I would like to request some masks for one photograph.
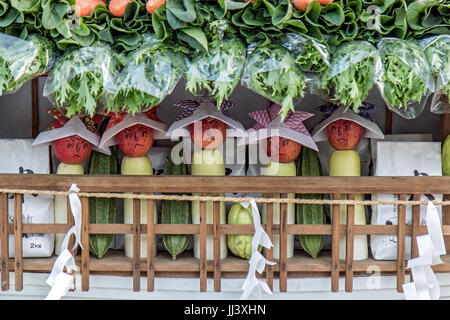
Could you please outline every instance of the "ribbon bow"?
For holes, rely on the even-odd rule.
[[[249,113],[249,116],[256,120],[257,122],[253,129],[258,130],[266,127],[274,120],[280,117],[278,114],[282,107],[281,105],[274,103],[266,110],[261,110]],[[308,129],[304,126],[303,121],[313,116],[313,114],[308,112],[298,111],[292,112],[294,111],[289,110],[283,122],[291,129],[306,135],[309,135]]]
[[[65,115],[61,110],[57,109],[55,109],[47,108],[46,110],[48,114],[50,114],[54,119],[48,128],[48,130],[52,130],[54,129],[63,127],[70,119],[70,118],[65,116]],[[98,133],[96,128],[95,125],[100,122],[103,121],[103,117],[100,115],[94,115],[94,117],[83,116],[79,116],[80,119],[91,132]]]
[[[331,116],[339,107],[338,105],[329,103],[331,104],[328,104],[317,107],[317,110],[323,113],[323,116],[319,123],[323,122],[323,121]],[[362,117],[369,121],[373,122],[373,120],[368,111],[373,110],[377,108],[377,106],[373,104],[365,102],[362,102],[363,106],[359,108],[359,109],[357,114]]]
[[[110,118],[106,129],[108,129],[114,126],[122,121],[128,113],[123,111],[119,111],[121,112],[110,112],[104,113],[105,116]],[[154,120],[160,122],[164,122],[158,118],[156,114],[156,112],[159,108],[160,106],[158,105],[153,107],[149,110],[144,112],[141,112],[149,118],[149,119]]]
[[[194,100],[183,100],[176,103],[175,102],[175,106],[179,107],[184,109],[182,113],[177,117],[175,121],[178,121],[187,117],[188,117],[194,113],[201,104],[202,101]],[[227,100],[224,100],[221,105],[220,111],[221,111],[223,115],[237,121],[237,119],[230,111],[236,104],[235,102]]]

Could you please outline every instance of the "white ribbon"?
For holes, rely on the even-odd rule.
[[[82,209],[80,200],[77,193],[80,191],[76,184],[72,184],[69,190],[69,199],[70,207],[74,220],[74,224],[67,233],[61,245],[61,252],[55,262],[49,277],[45,282],[52,288],[45,300],[58,300],[67,293],[69,289],[73,289],[74,281],[74,276],[71,271],[78,271],[74,258],[68,247],[70,237],[73,233],[75,237],[75,243],[72,249],[73,250],[79,245],[83,249],[80,241],[81,239],[81,225]],[[64,272],[64,268],[66,268],[66,272]]]
[[[437,300],[440,296],[440,290],[439,283],[431,267],[433,265],[443,263],[439,256],[446,254],[445,245],[440,220],[437,209],[434,204],[430,201],[427,206],[426,218],[425,218],[428,234],[423,235],[416,238],[419,253],[418,257],[408,261],[407,268],[410,268],[414,281],[403,285],[405,299],[410,300]]]
[[[277,263],[267,260],[258,250],[259,244],[266,248],[270,249],[273,245],[269,237],[262,227],[260,216],[255,200],[251,198],[250,202],[240,202],[241,205],[246,208],[251,204],[253,221],[255,232],[252,241],[252,253],[249,262],[249,271],[242,287],[243,292],[240,299],[243,300],[248,298],[252,294],[256,295],[260,300],[262,297],[262,291],[272,295],[272,292],[266,282],[257,279],[256,272],[260,274],[263,272],[266,264],[270,265],[274,265]]]

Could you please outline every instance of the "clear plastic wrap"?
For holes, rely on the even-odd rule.
[[[224,99],[227,99],[239,82],[244,68],[246,57],[246,48],[242,41],[235,37],[230,37],[217,42],[217,45],[210,47],[208,52],[199,52],[198,55],[189,62],[185,76],[186,78],[186,89],[196,96],[209,95],[213,96],[217,106],[221,106]]]
[[[337,104],[352,108],[356,114],[375,83],[375,73],[376,65],[380,63],[378,53],[376,47],[367,41],[354,41],[352,42],[344,43],[339,46],[333,54],[331,62],[329,66],[324,72],[322,78],[322,86],[326,91],[325,99]]]
[[[145,111],[158,104],[167,96],[172,92],[176,85],[183,75],[186,69],[186,57],[184,53],[187,49],[173,43],[168,43],[158,39],[148,34],[140,47],[134,51],[130,52],[123,60],[124,66],[116,80],[117,86],[114,94],[107,94],[107,109],[114,112],[123,111],[132,112]]]
[[[282,106],[280,113],[283,120],[289,110],[294,111],[294,98],[303,97],[308,83],[308,79],[295,62],[295,60],[290,51],[280,44],[272,43],[266,46],[258,46],[251,44],[248,49],[246,64],[243,73],[241,80],[241,85]]]
[[[420,42],[425,51],[425,54],[429,63],[431,71],[435,81],[435,90],[432,96],[432,100],[430,108],[431,112],[439,114],[446,113],[450,113],[450,35],[440,35],[423,39]]]
[[[378,45],[381,62],[376,71],[376,83],[385,102],[390,110],[407,119],[413,119],[420,115],[424,109],[427,100],[431,92],[433,92],[435,86],[429,65],[423,50],[417,41],[413,40],[403,40],[395,38],[384,38]]]
[[[13,93],[20,89],[24,83],[39,75],[46,73],[52,66],[56,55],[55,44],[50,40],[35,34],[30,34],[26,40],[0,33],[0,95],[8,93]]]
[[[102,101],[104,94],[115,91],[115,74],[117,67],[117,63],[115,55],[109,46],[100,42],[96,42],[92,46],[70,49],[63,54],[56,62],[54,66],[50,71],[44,87],[43,95],[49,99],[53,104],[59,108],[66,110],[66,116],[69,117],[75,114],[85,114],[92,117],[98,110],[98,106]]]
[[[314,39],[302,34],[292,32],[288,32],[281,38],[281,44],[292,53],[296,63],[303,72],[309,72],[319,74],[325,70],[330,63],[330,53],[326,44],[321,43]]]

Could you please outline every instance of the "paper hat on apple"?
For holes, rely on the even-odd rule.
[[[103,149],[99,147],[101,137],[97,132],[94,125],[104,119],[97,116],[93,118],[85,117],[73,116],[69,118],[65,117],[62,111],[48,109],[47,111],[55,118],[48,130],[40,133],[33,141],[32,146],[41,145],[53,145],[53,150],[58,160],[70,164],[81,164],[90,156],[91,150],[95,150],[110,155],[111,153],[109,149]]]
[[[159,106],[155,106],[146,112],[136,112],[135,114],[123,112],[115,113],[108,113],[105,115],[110,117],[107,127],[100,141],[100,147],[105,148],[118,144],[120,149],[127,155],[136,157],[145,155],[149,151],[153,144],[154,140],[163,139],[167,139],[165,134],[167,127],[156,115],[155,113]]]
[[[384,135],[376,123],[373,122],[368,112],[376,107],[372,104],[364,103],[364,107],[360,107],[358,114],[344,106],[339,107],[339,106],[333,104],[323,105],[317,109],[325,114],[322,119],[314,129],[312,135],[314,141],[319,142],[328,140],[333,147],[338,150],[349,150],[354,149],[362,137],[380,139],[384,139]]]
[[[304,126],[303,121],[315,115],[314,114],[301,111],[289,111],[283,122],[279,113],[281,105],[274,103],[267,109],[261,110],[249,113],[249,116],[256,120],[255,126],[248,130],[248,144],[254,144],[267,139],[267,149],[268,155],[274,160],[281,162],[289,162],[295,160],[299,153],[302,145],[318,152],[318,147],[313,140],[306,127]]]
[[[226,100],[222,103],[220,111],[214,103],[207,99],[203,100],[183,100],[174,105],[184,109],[180,115],[172,124],[169,128],[166,134],[169,137],[191,137],[195,144],[201,144],[202,148],[207,148],[212,149],[222,144],[226,137],[245,137],[247,134],[242,124],[230,113],[230,109],[235,106],[236,103]],[[218,138],[219,131],[222,136]],[[199,124],[197,128],[195,124]]]

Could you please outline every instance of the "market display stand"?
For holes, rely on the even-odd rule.
[[[14,290],[22,291],[24,272],[50,273],[56,257],[44,258],[22,258],[22,240],[23,233],[66,233],[73,224],[72,214],[68,205],[67,224],[27,224],[22,221],[22,194],[40,192],[54,194],[67,191],[73,182],[79,187],[82,206],[82,244],[85,249],[74,253],[81,275],[81,291],[88,291],[90,287],[90,277],[97,274],[132,277],[132,291],[141,291],[141,277],[146,277],[146,291],[155,291],[155,278],[198,278],[200,292],[212,291],[221,292],[223,278],[245,278],[249,268],[248,261],[230,255],[224,259],[220,258],[220,234],[247,234],[255,232],[252,225],[224,225],[219,223],[220,193],[261,193],[267,201],[267,225],[263,225],[269,236],[280,234],[280,258],[275,266],[267,266],[263,275],[271,289],[287,292],[287,283],[293,279],[315,276],[329,276],[332,292],[341,291],[340,278],[344,277],[344,292],[353,292],[354,276],[365,275],[371,267],[377,267],[381,274],[396,276],[396,292],[402,292],[402,286],[406,281],[405,236],[412,236],[411,247],[412,257],[418,257],[416,237],[427,232],[426,226],[420,225],[420,207],[417,202],[412,207],[413,217],[411,225],[406,225],[406,205],[412,201],[418,201],[422,193],[443,194],[449,200],[450,192],[450,177],[248,177],[148,176],[144,177],[128,176],[21,175],[13,174],[1,174],[0,179],[0,212],[1,286],[2,291],[10,290],[10,273],[14,271]],[[206,224],[206,200],[200,201],[200,213],[201,221],[199,225],[153,224],[153,213],[154,199],[147,199],[147,224],[140,224],[140,199],[134,198],[133,224],[89,224],[89,196],[124,197],[127,192],[135,195],[182,194],[187,190],[204,195],[208,193],[214,195],[214,224]],[[347,225],[339,225],[340,201],[331,201],[332,225],[287,225],[287,193],[307,193],[333,195],[333,199],[341,199],[341,195],[346,195],[351,201],[355,194],[399,194],[398,225],[354,225],[354,204],[347,205]],[[371,258],[360,261],[353,261],[353,240],[355,235],[398,235],[397,261],[378,261]],[[191,252],[184,252],[174,262],[167,252],[160,252],[153,256],[154,244],[153,239],[156,234],[200,234],[200,259],[194,258]],[[111,250],[100,260],[89,254],[89,234],[133,234],[133,258],[126,258],[122,252]],[[331,236],[331,250],[325,250],[314,260],[302,251],[296,252],[293,258],[286,259],[287,234],[318,234]],[[450,208],[447,204],[443,209],[443,224],[442,229],[448,249],[450,245]],[[272,224],[274,193],[281,193],[281,224]],[[33,102],[33,135],[37,134],[37,82],[33,80],[32,90]],[[214,261],[206,260],[206,239],[208,234],[214,234]],[[450,255],[441,257],[445,263],[433,266],[434,271],[440,273],[450,272]],[[441,115],[441,138],[450,133],[450,115]],[[340,234],[347,237],[346,260],[339,260],[339,244]],[[14,194],[14,224],[8,223],[8,193]],[[147,259],[140,259],[140,234],[147,234]],[[8,237],[11,233],[15,237],[15,256],[9,259]],[[273,248],[266,252],[269,260],[273,258]],[[213,278],[213,288],[208,288],[208,278]],[[407,195],[413,195],[412,200],[407,200]]]

